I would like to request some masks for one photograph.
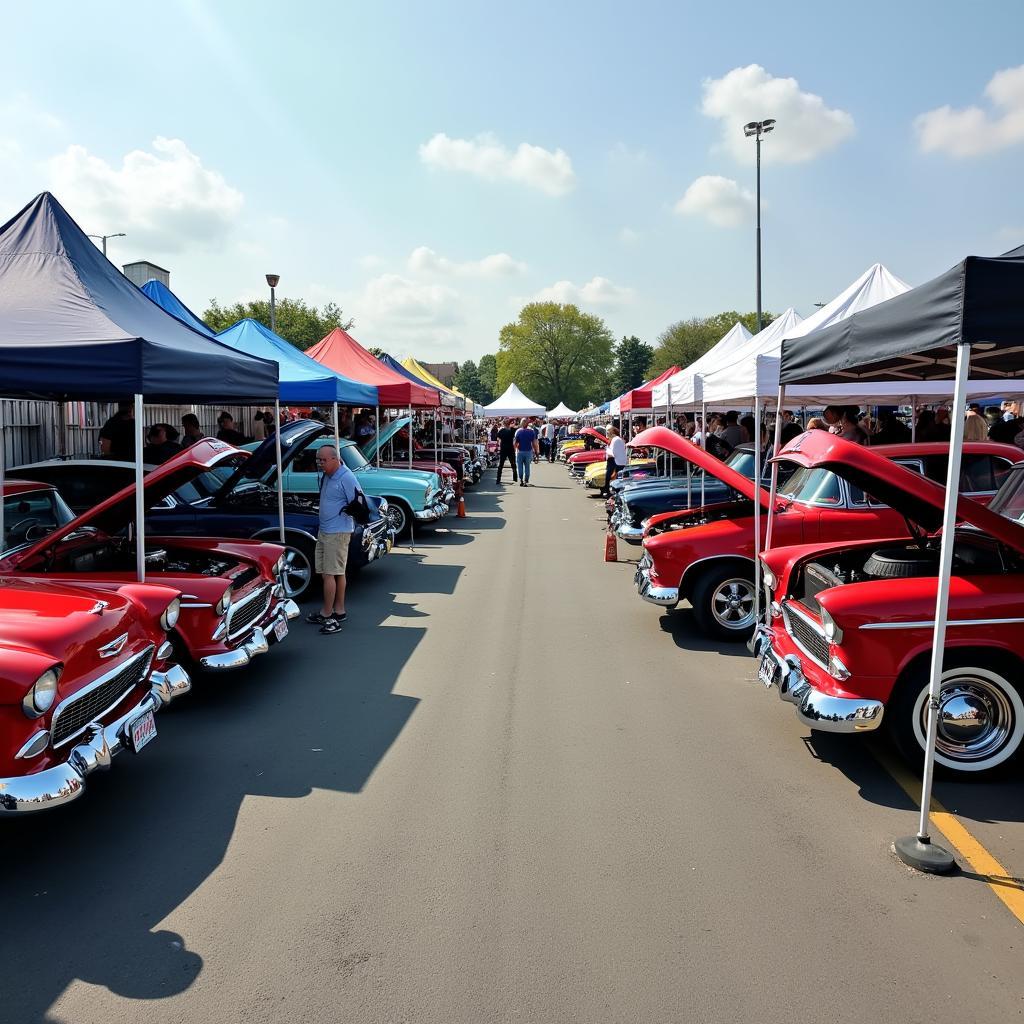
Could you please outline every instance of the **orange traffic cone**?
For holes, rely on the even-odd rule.
[[[606,534],[606,538],[604,560],[606,562],[617,562],[617,537],[613,529],[609,528]]]
[[[463,496],[460,496],[458,500],[457,513],[457,518],[466,518],[465,500]]]

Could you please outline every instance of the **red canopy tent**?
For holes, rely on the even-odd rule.
[[[331,370],[354,380],[378,387],[379,406],[391,408],[418,407],[437,407],[441,404],[437,389],[418,385],[384,365],[341,328],[335,328],[319,342],[306,351],[307,355]]]
[[[652,401],[653,389],[678,372],[680,368],[676,366],[672,366],[656,378],[625,394],[620,399],[620,412],[627,412],[652,409]]]

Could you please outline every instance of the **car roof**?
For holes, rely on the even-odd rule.
[[[950,446],[948,442],[903,442],[903,443],[883,445],[870,445],[869,448],[890,459],[899,457],[916,456],[948,456]],[[995,456],[1001,455],[1016,463],[1024,457],[1024,452],[1014,445],[990,441],[964,441],[962,450],[968,454],[987,454]]]
[[[55,488],[50,483],[37,482],[13,478],[5,478],[3,485],[3,493],[5,497],[8,496],[42,490],[54,490]]]

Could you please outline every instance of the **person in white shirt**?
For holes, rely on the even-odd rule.
[[[609,496],[611,483],[618,471],[626,466],[628,461],[626,446],[616,427],[612,426],[608,432],[609,441],[607,449],[605,482],[601,492],[604,497]]]

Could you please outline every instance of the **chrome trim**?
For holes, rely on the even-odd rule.
[[[615,529],[616,535],[621,539],[629,543],[636,545],[640,544],[643,538],[644,532],[644,527],[635,527],[620,522]]]
[[[183,609],[188,608],[196,609],[197,608],[210,608],[214,607],[212,603],[206,602],[183,602],[178,606]]]
[[[114,640],[98,648],[97,654],[103,659],[116,656],[121,652],[128,639],[128,632],[125,632]]]
[[[27,813],[59,807],[76,799],[85,791],[85,777],[95,771],[109,768],[113,757],[128,747],[128,734],[132,722],[147,712],[157,712],[167,703],[189,690],[191,683],[186,672],[177,664],[166,673],[152,673],[154,685],[139,703],[106,727],[91,722],[87,738],[71,749],[66,762],[40,772],[8,778],[0,778],[0,814]]]
[[[155,649],[155,644],[150,644],[142,651],[119,663],[99,677],[67,697],[54,708],[50,717],[51,730],[62,712],[94,690],[102,686],[112,678],[136,663],[145,660],[147,664],[143,676],[147,674]],[[90,728],[88,723],[53,746],[57,749],[65,745]],[[101,718],[124,699],[129,690],[122,693],[105,709],[94,716],[93,721]]]
[[[227,612],[225,621],[227,626],[228,639],[232,640],[244,634],[258,619],[248,621],[245,625],[233,632],[231,627],[233,618],[253,604],[262,602],[266,598],[268,607],[271,599],[272,584],[268,582],[260,586],[249,595],[239,601],[233,601]]]
[[[639,595],[643,600],[661,607],[675,607],[679,601],[679,588],[674,588],[655,586],[651,583],[650,568],[641,564],[636,570],[634,581]]]
[[[44,750],[49,743],[50,734],[48,730],[38,730],[26,741],[15,755],[15,760],[24,759],[37,756]],[[32,748],[40,744],[36,750]],[[45,742],[40,743],[40,741],[45,739]]]
[[[165,640],[160,646],[157,651],[156,656],[158,660],[164,661],[170,658],[174,652],[173,645],[169,642]]]
[[[269,646],[266,635],[263,629],[258,626],[253,629],[249,640],[235,649],[200,658],[199,664],[202,669],[209,671],[222,671],[240,668],[249,664],[253,657],[268,652]]]
[[[808,627],[821,636],[827,646],[830,645],[822,623],[816,621],[806,613],[802,611],[792,601],[784,601],[782,607],[782,615],[787,633],[799,650],[814,663],[828,672],[828,665],[820,660],[801,643],[798,637],[790,627],[789,618],[791,613],[797,615]]]
[[[932,629],[934,625],[934,620],[920,620],[922,621],[904,622],[867,623],[859,626],[859,630],[890,630],[923,628]],[[955,620],[950,618],[947,622],[947,628],[958,626],[997,625],[1024,623],[1024,617],[1012,617],[1008,618],[974,619]]]

